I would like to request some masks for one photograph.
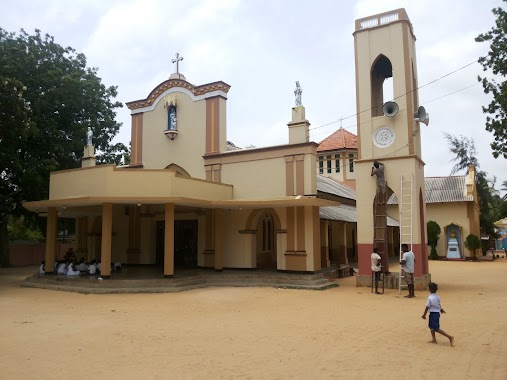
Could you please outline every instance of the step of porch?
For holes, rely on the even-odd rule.
[[[291,274],[275,272],[240,271],[228,270],[221,272],[205,272],[193,273],[172,278],[115,279],[100,280],[95,277],[73,277],[49,275],[44,276],[34,275],[27,278],[21,283],[22,287],[40,288],[89,294],[142,293],[153,293],[178,292],[211,286],[250,287],[266,287],[315,290],[325,290],[339,285],[329,280],[322,273],[316,274]]]

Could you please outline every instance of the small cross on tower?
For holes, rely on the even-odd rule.
[[[179,74],[179,61],[182,61],[183,59],[183,57],[180,57],[179,53],[176,53],[176,58],[174,59],[172,59],[172,63],[176,63],[176,74]]]

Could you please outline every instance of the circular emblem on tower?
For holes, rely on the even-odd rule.
[[[374,143],[377,147],[384,148],[390,146],[394,141],[395,137],[395,133],[393,129],[389,127],[385,126],[382,126],[377,129],[374,133],[372,137]]]

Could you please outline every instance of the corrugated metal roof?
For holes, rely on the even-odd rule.
[[[473,201],[473,195],[466,195],[466,183],[467,175],[462,176],[438,177],[425,177],[425,203],[467,202]],[[388,204],[398,204],[397,197],[393,194],[388,201]]]
[[[332,206],[320,207],[320,218],[326,220],[331,220],[347,222],[353,223],[357,223],[357,212],[355,206],[347,205],[342,205],[338,206]],[[387,217],[387,226],[399,226],[398,221],[392,218]]]
[[[317,190],[325,193],[330,194],[349,199],[356,200],[356,195],[354,191],[347,187],[337,182],[332,179],[325,177],[321,175],[317,175]]]
[[[463,201],[473,201],[473,195],[466,195],[466,182],[467,176],[452,176],[450,177],[425,177],[425,187],[426,195],[425,197],[426,203],[458,202]]]

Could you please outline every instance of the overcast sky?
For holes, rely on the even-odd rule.
[[[356,117],[350,117],[356,113],[353,37],[355,19],[402,7],[406,9],[416,34],[417,61],[420,86],[473,62],[488,51],[488,44],[476,43],[473,38],[495,25],[491,9],[504,4],[501,0],[438,0],[413,1],[395,0],[370,0],[348,1],[316,0],[311,1],[289,0],[141,0],[0,0],[0,26],[8,31],[17,32],[23,28],[32,35],[35,28],[54,36],[59,44],[72,47],[86,55],[89,66],[97,67],[105,85],[118,85],[118,101],[125,102],[146,98],[150,91],[176,70],[171,61],[177,51],[185,58],[179,68],[191,84],[198,85],[221,80],[231,85],[227,105],[227,139],[242,147],[249,145],[262,146],[288,143],[288,129],[294,98],[295,81],[299,80],[303,90],[302,99],[311,128],[311,140],[319,142],[341,126],[338,120],[343,116],[342,126],[356,134]],[[475,142],[481,169],[497,179],[497,189],[507,178],[507,159],[493,159],[490,146],[494,136],[484,130],[485,116],[480,108],[490,101],[477,81],[477,76],[483,73],[480,65],[476,63],[420,90],[420,102],[430,114],[430,126],[422,126],[423,157],[426,176],[445,176],[450,174],[452,156],[441,132],[472,137]],[[130,112],[125,106],[117,112],[117,119],[124,124],[116,140],[129,144],[130,136]],[[444,96],[470,86],[470,88]]]

